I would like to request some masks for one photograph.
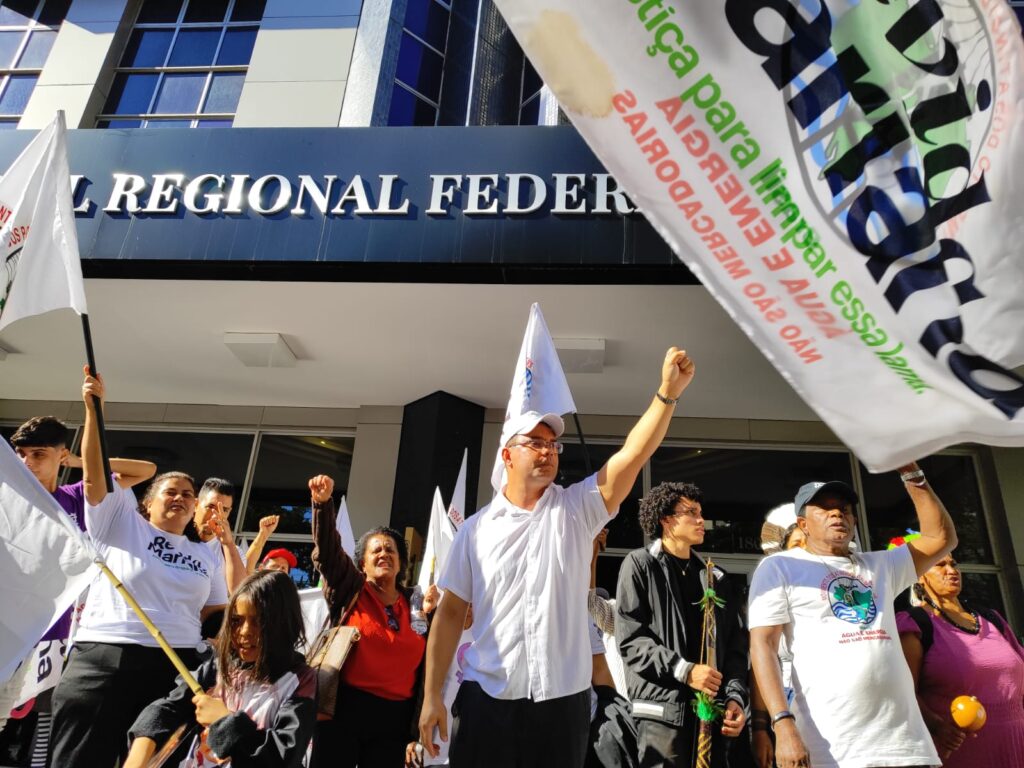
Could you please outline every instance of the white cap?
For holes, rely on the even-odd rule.
[[[559,415],[552,413],[542,414],[536,411],[527,411],[506,421],[503,427],[500,440],[500,446],[504,447],[512,437],[530,432],[542,422],[552,429],[556,438],[560,437],[564,431],[564,421]]]

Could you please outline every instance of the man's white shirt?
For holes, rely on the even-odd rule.
[[[490,697],[507,700],[529,698],[542,701],[578,693],[591,687],[592,665],[587,597],[594,537],[618,510],[609,515],[597,485],[596,474],[567,488],[550,484],[531,512],[515,506],[502,493],[464,523],[456,536],[438,586],[472,604],[474,620],[471,630],[474,640],[465,658],[465,679],[477,682]]]

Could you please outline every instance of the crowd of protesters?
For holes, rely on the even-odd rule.
[[[248,766],[397,768],[433,764],[447,741],[449,764],[458,767],[660,766],[861,768],[911,766],[1024,765],[1024,650],[1001,615],[962,601],[953,521],[916,463],[898,473],[920,528],[884,551],[862,552],[855,544],[857,493],[841,481],[811,481],[797,489],[793,506],[771,512],[761,534],[764,553],[745,596],[745,583],[699,553],[715,502],[685,478],[657,485],[640,502],[639,523],[652,545],[629,553],[620,569],[615,596],[596,588],[596,561],[606,544],[608,525],[660,443],[696,368],[686,353],[674,347],[665,354],[655,395],[621,447],[594,475],[566,488],[556,484],[564,425],[559,415],[528,412],[507,421],[499,442],[505,481],[493,501],[463,523],[435,586],[424,594],[405,585],[410,556],[402,533],[386,526],[367,531],[347,553],[336,526],[332,477],[310,478],[313,557],[328,613],[323,635],[338,627],[351,628],[347,659],[328,681],[301,652],[310,646],[291,569],[298,564],[287,548],[264,551],[278,519],[267,516],[247,553],[234,544],[230,524],[236,493],[230,481],[212,477],[201,485],[185,472],[128,459],[110,459],[111,479],[104,473],[95,407],[106,397],[103,381],[84,372],[85,423],[79,460],[67,451],[68,430],[52,416],[30,419],[10,440],[27,467],[79,525],[199,683],[191,688],[110,580],[98,579],[89,588],[61,679],[53,694],[49,765],[61,768]],[[974,694],[987,712],[987,726],[971,733],[950,715],[950,701],[960,694]],[[449,710],[443,689],[452,663],[459,664],[461,685]],[[82,466],[82,482],[58,487],[63,466]],[[68,639],[70,612],[43,639]],[[909,589],[913,608],[897,613],[895,598]],[[149,480],[140,503],[130,489]],[[26,663],[1,693],[17,688]],[[472,644],[458,648],[465,628],[472,631]]]

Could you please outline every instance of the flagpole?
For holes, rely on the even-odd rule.
[[[204,693],[203,688],[193,676],[188,668],[177,654],[132,595],[102,559],[97,557],[94,562],[106,576],[136,614],[164,652],[194,694]]]
[[[578,416],[575,412],[572,413],[578,437],[583,453],[584,464],[586,475],[589,477],[593,472],[588,448],[585,442],[584,436]]]
[[[99,441],[107,493],[114,493],[105,429],[104,417],[99,398],[95,395],[92,395],[98,430]],[[97,376],[97,370],[88,315],[84,312],[81,316],[85,346],[90,375],[94,377]]]

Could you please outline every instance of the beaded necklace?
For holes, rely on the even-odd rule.
[[[948,623],[960,631],[970,635],[977,635],[980,631],[980,622],[977,613],[970,609],[966,609],[971,618],[973,623],[973,627],[965,627],[957,621],[949,614],[932,600],[930,596],[925,593],[924,600],[930,607]]]

